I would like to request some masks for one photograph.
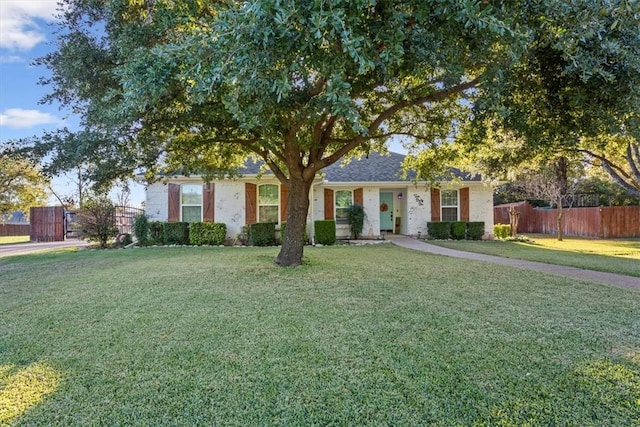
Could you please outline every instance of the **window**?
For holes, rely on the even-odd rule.
[[[265,184],[258,187],[258,222],[270,222],[279,223],[279,185]]]
[[[458,190],[441,190],[441,221],[458,221]]]
[[[181,217],[183,222],[198,222],[202,221],[203,188],[202,185],[192,184],[183,184],[181,187]]]
[[[353,192],[350,190],[340,190],[335,192],[335,218],[337,223],[347,223],[347,208],[353,204]]]

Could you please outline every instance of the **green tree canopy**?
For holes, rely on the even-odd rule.
[[[48,197],[48,189],[49,179],[42,174],[37,166],[24,159],[4,154],[0,154],[0,220],[3,221],[10,217],[13,212],[20,211],[28,214],[30,207],[37,206],[45,204]]]
[[[495,2],[486,0],[393,1],[373,0],[317,0],[209,1],[65,0],[63,7],[58,50],[37,61],[52,70],[52,77],[44,82],[53,88],[46,101],[59,102],[82,115],[82,130],[45,135],[34,144],[41,154],[53,154],[50,168],[65,168],[69,158],[96,163],[95,181],[110,180],[142,167],[153,177],[158,167],[208,175],[230,171],[249,155],[258,156],[290,191],[286,235],[277,262],[281,265],[298,265],[302,258],[303,233],[309,204],[308,191],[317,172],[345,156],[385,149],[385,141],[394,134],[437,147],[459,128],[467,98],[475,97],[474,102],[486,109],[500,105],[527,87],[509,85],[511,76],[524,74],[539,50],[547,45],[567,58],[560,65],[571,78],[558,84],[603,86],[616,101],[626,93],[609,88],[637,83],[638,67],[625,66],[634,60],[628,44],[638,40],[623,38],[632,31],[635,10],[624,1],[565,2],[560,0]],[[615,54],[622,68],[620,72],[607,66],[595,67],[589,62],[602,55]],[[582,28],[592,22],[601,26],[591,34]],[[558,43],[539,43],[539,34]],[[615,30],[613,35],[603,34],[604,30]],[[593,6],[598,12],[585,14]],[[577,36],[585,42],[572,42]]]

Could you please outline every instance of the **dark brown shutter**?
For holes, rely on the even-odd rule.
[[[281,184],[280,189],[280,199],[281,219],[281,223],[286,222],[287,218],[288,209],[288,205],[289,189],[287,185]]]
[[[440,189],[431,187],[431,222],[437,222],[441,220],[441,214],[440,193]]]
[[[354,191],[354,204],[356,204],[362,206],[364,205],[363,200],[363,188],[359,188],[355,190]]]
[[[460,201],[460,221],[469,221],[470,214],[469,209],[470,205],[469,198],[470,191],[469,187],[459,189]]]
[[[330,220],[334,219],[334,191],[330,189],[324,189],[324,214],[325,220]]]
[[[245,221],[246,225],[248,225],[256,222],[257,214],[256,204],[257,200],[257,188],[256,184],[246,183],[245,186]]]
[[[180,220],[180,185],[171,183],[168,183],[168,222],[176,222]]]
[[[211,183],[203,185],[203,222],[214,222],[215,218],[214,216],[215,196],[215,188],[214,183]]]

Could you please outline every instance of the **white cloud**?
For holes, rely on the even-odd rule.
[[[46,39],[42,23],[37,22],[38,19],[48,22],[54,21],[57,7],[57,0],[0,0],[0,48],[28,50]]]
[[[23,62],[25,60],[23,57],[15,55],[0,55],[0,64],[15,63]]]
[[[11,108],[5,110],[0,116],[0,126],[4,126],[12,128],[28,128],[40,125],[61,123],[61,120],[54,115],[36,110],[29,110],[18,108]]]

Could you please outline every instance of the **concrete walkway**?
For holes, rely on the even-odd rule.
[[[618,274],[602,272],[577,268],[501,257],[462,251],[441,247],[427,243],[423,241],[400,235],[388,235],[384,238],[399,246],[419,251],[451,257],[482,261],[525,269],[545,272],[556,275],[568,277],[640,291],[640,277],[635,277]]]

